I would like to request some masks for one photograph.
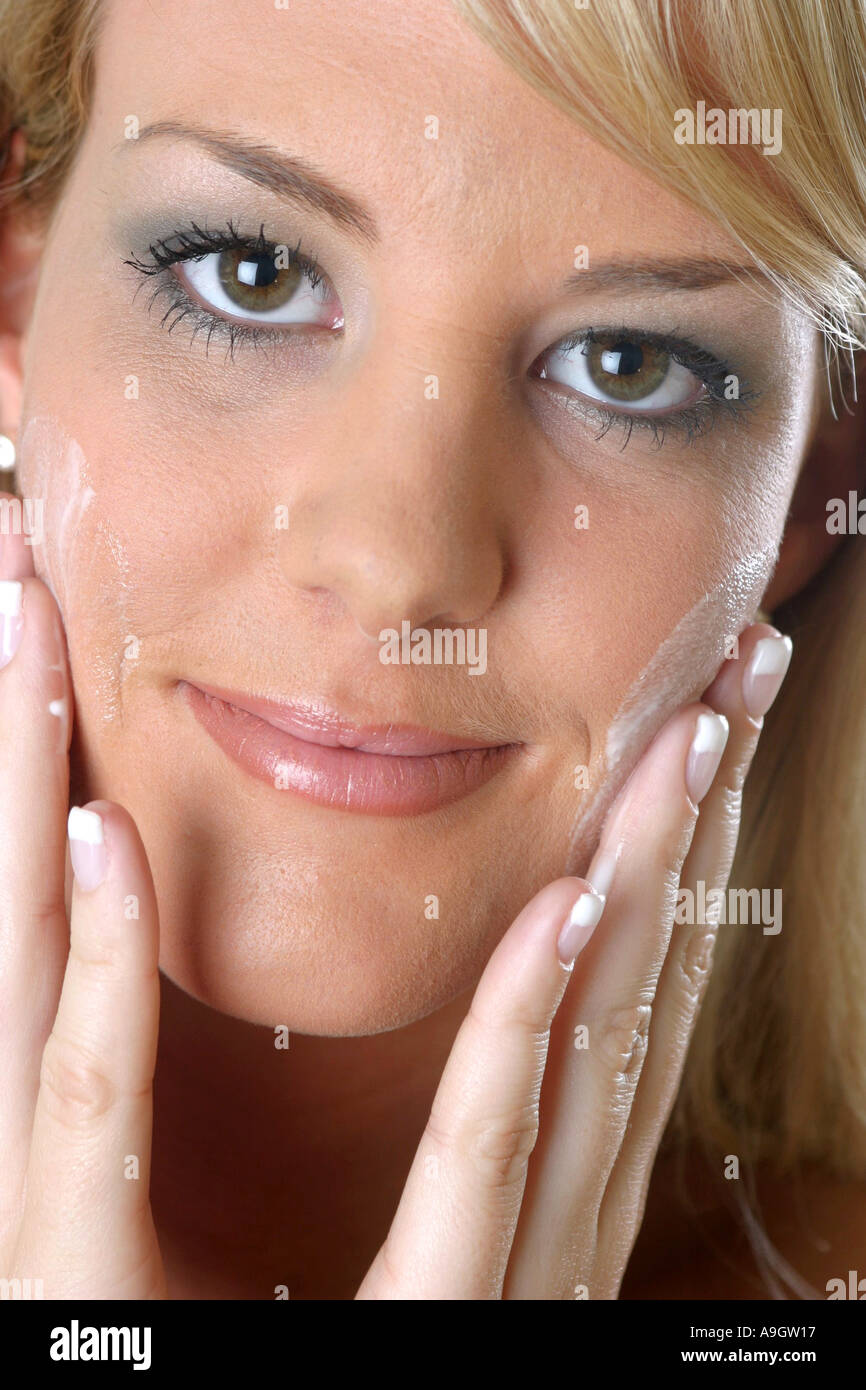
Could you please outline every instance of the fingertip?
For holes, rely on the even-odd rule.
[[[110,873],[138,868],[137,860],[144,860],[143,846],[133,818],[125,808],[119,804],[105,799],[94,799],[81,806],[72,806],[68,819],[68,833],[72,866],[77,881],[86,892],[100,885]]]
[[[587,883],[577,896],[566,921],[559,934],[557,941],[557,953],[562,964],[569,970],[573,967],[577,956],[587,944],[600,920],[605,906],[605,897],[597,892]]]
[[[74,806],[70,809],[67,821],[67,831],[71,862],[76,883],[83,892],[90,892],[101,885],[105,878],[108,865],[108,850],[105,839],[103,818],[98,808],[101,803],[91,803],[84,807]]]
[[[767,622],[753,623],[734,639],[730,653],[720,667],[713,680],[703,693],[702,700],[711,707],[736,715],[742,703],[743,682],[751,659],[760,643],[769,638],[785,640],[777,628]]]

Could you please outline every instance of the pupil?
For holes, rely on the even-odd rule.
[[[632,375],[641,370],[643,363],[643,351],[639,345],[629,342],[621,342],[615,344],[601,354],[601,364],[603,371],[611,375]]]
[[[238,265],[236,272],[238,280],[243,284],[253,287],[267,287],[275,282],[279,272],[271,256],[265,253],[248,253]]]

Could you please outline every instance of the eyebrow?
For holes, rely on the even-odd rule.
[[[563,288],[567,294],[608,288],[637,290],[652,289],[697,291],[709,289],[747,277],[754,280],[759,274],[756,265],[731,265],[721,260],[692,258],[675,260],[647,259],[630,262],[616,261],[573,273],[565,280]]]
[[[380,239],[376,221],[370,212],[350,194],[340,189],[306,160],[288,154],[268,144],[260,143],[230,132],[195,126],[174,120],[161,120],[141,127],[136,140],[123,140],[117,149],[128,148],[154,136],[187,140],[200,146],[230,170],[287,200],[323,214],[340,227],[352,232],[373,245]]]
[[[160,120],[141,127],[136,140],[122,140],[117,148],[126,149],[147,139],[158,137],[187,140],[200,146],[230,170],[286,200],[324,214],[339,227],[351,231],[373,246],[380,236],[375,217],[355,197],[339,187],[306,160],[235,133],[193,125],[177,120]],[[756,275],[756,266],[733,266],[717,259],[688,258],[675,260],[647,259],[629,262],[613,261],[569,275],[562,287],[564,293],[571,294],[607,289],[636,290],[650,289],[700,291]]]

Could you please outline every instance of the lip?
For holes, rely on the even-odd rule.
[[[492,745],[410,725],[354,725],[321,704],[277,702],[182,680],[178,689],[198,721],[228,756],[248,773],[279,791],[293,792],[322,805],[356,813],[386,816],[414,816],[443,807],[473,792],[504,768],[523,746],[518,743]]]

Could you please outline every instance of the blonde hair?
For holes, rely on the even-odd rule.
[[[756,4],[709,0],[699,6],[670,0],[589,0],[585,9],[568,0],[453,0],[458,10],[528,81],[604,143],[693,204],[738,239],[762,271],[816,323],[839,367],[866,346],[866,9],[860,0],[815,0],[804,6],[773,0]],[[866,723],[859,707],[865,685],[866,561],[849,538],[810,588],[774,617],[796,640],[791,672],[767,724],[747,786],[734,883],[772,885],[783,890],[784,924],[779,937],[721,927],[713,972],[665,1142],[699,1139],[717,1154],[735,1153],[748,1163],[768,1159],[779,1169],[814,1160],[842,1176],[866,1177],[866,860],[860,844],[866,822]],[[28,140],[22,191],[35,208],[50,209],[62,186],[86,120],[98,17],[96,0],[0,0],[0,133],[19,126]],[[702,100],[710,107],[783,110],[783,148],[772,159],[744,146],[677,146],[673,140],[674,113]]]

